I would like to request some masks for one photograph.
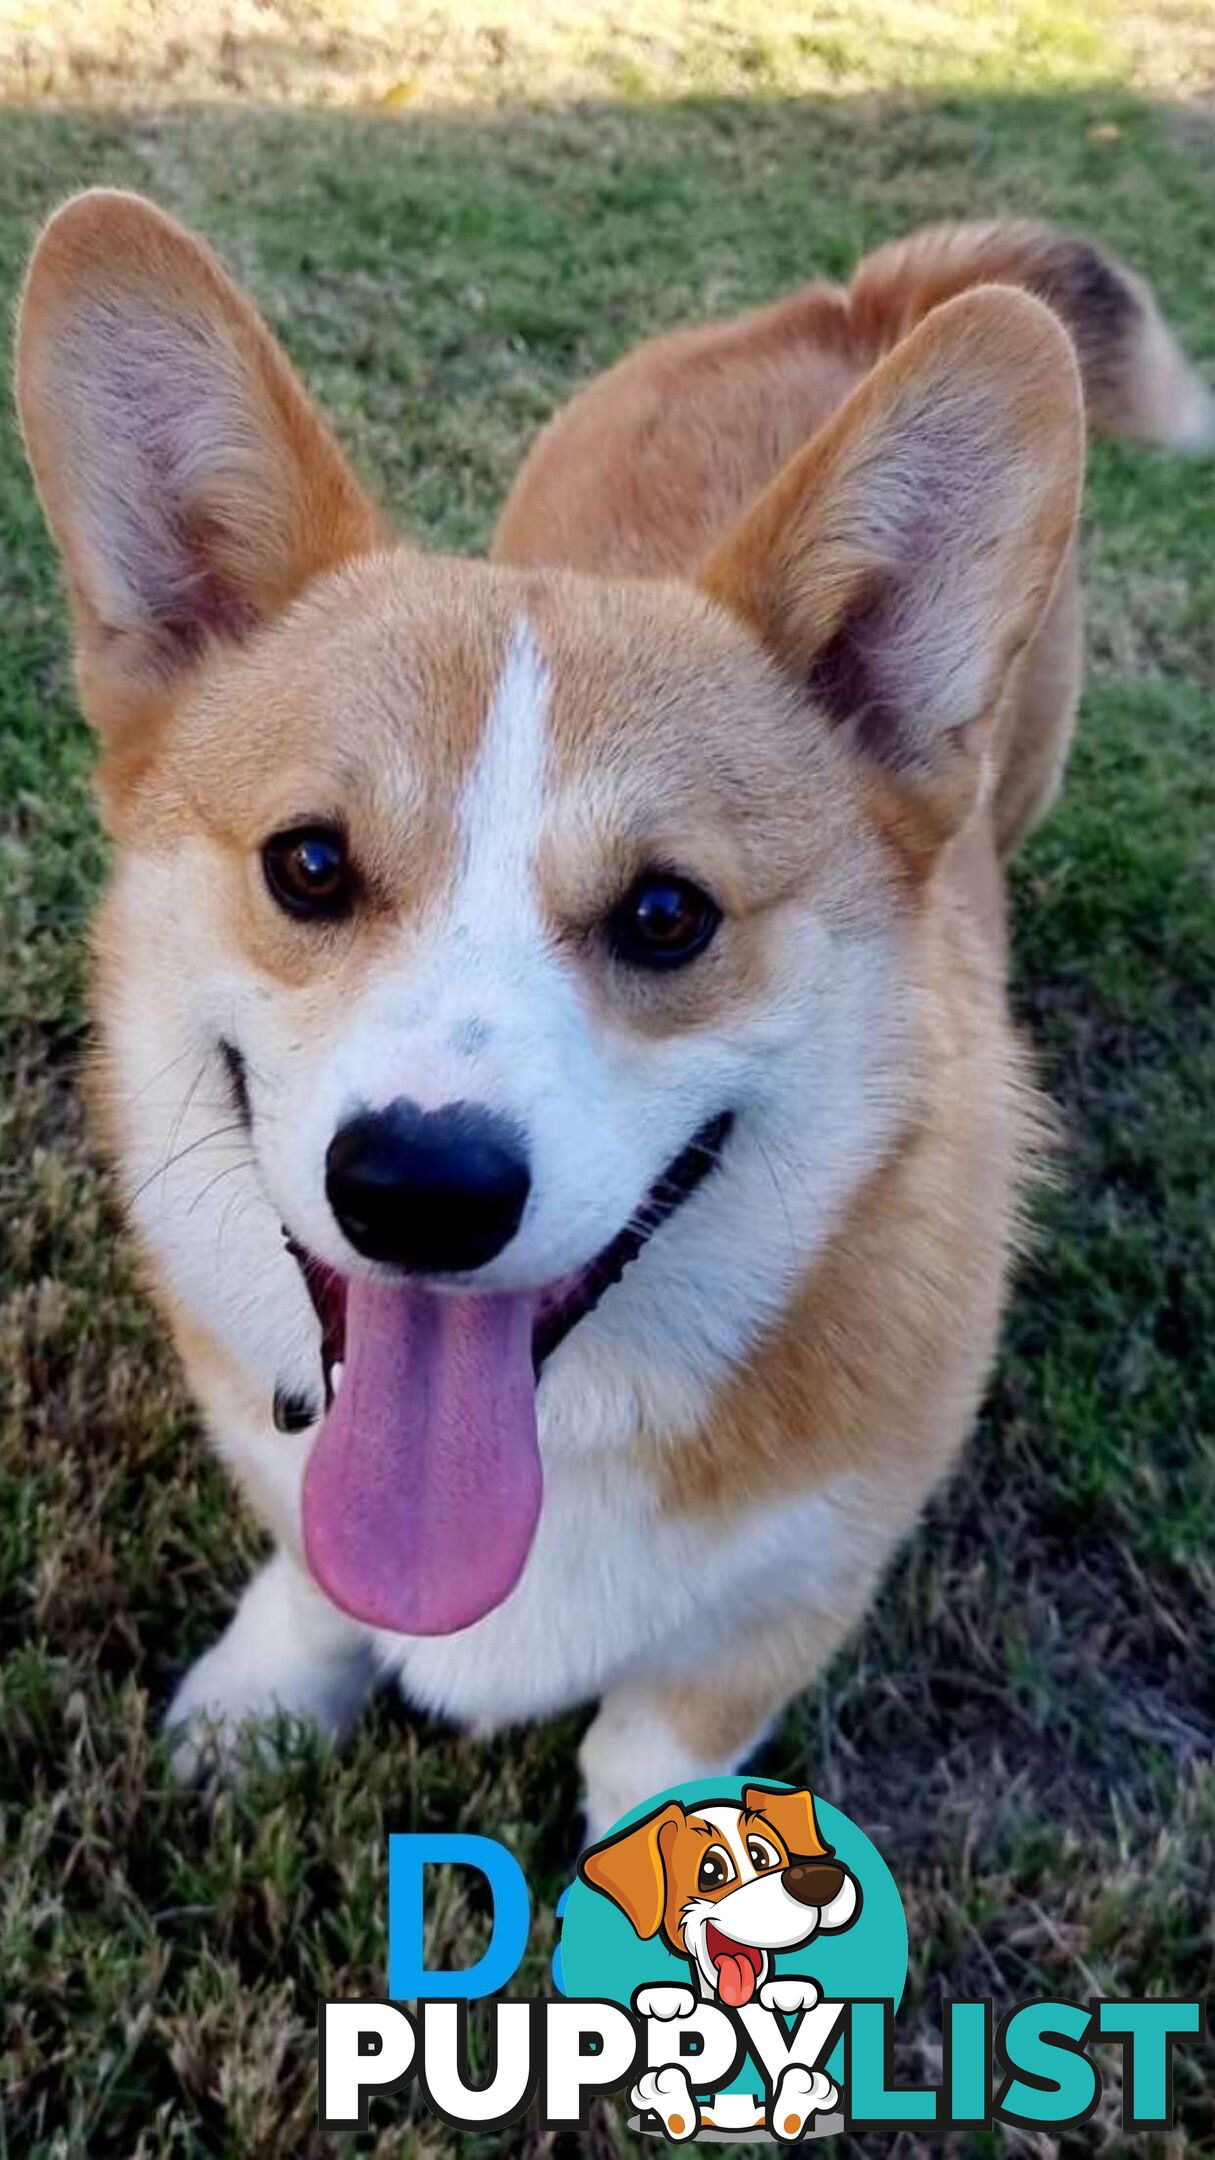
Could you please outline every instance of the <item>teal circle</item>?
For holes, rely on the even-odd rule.
[[[803,1947],[775,1955],[774,1973],[813,1976],[827,2000],[886,1996],[897,2011],[907,1979],[908,1937],[902,1902],[889,1868],[870,1839],[842,1811],[814,1795],[814,1807],[822,1837],[855,1876],[862,1890],[861,1912],[853,1924],[837,1933],[818,1935]],[[635,1990],[646,1984],[689,1984],[689,1962],[675,1955],[656,1937],[646,1941],[637,1936],[625,1914],[607,1897],[576,1878],[558,1905],[562,1934],[552,1962],[557,1991],[569,1997],[608,1999],[630,2008]],[[698,1780],[666,1789],[621,1817],[610,1834],[641,1820],[674,1799],[690,1810],[713,1803],[739,1801],[747,1785],[782,1791],[801,1790],[775,1780],[741,1776]],[[746,2089],[752,2081],[745,2066],[731,2089]],[[837,2047],[826,2068],[838,2076],[842,2048]]]

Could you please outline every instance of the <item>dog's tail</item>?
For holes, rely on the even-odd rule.
[[[896,343],[933,308],[965,290],[986,283],[1018,285],[1044,300],[1061,318],[1073,340],[1083,380],[1090,424],[1095,432],[1197,454],[1215,447],[1215,401],[1164,323],[1150,288],[1142,279],[1089,240],[1031,221],[995,221],[934,226],[872,252],[860,265],[847,292],[850,341],[869,364]]]

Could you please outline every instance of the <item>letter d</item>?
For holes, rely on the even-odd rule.
[[[496,1840],[473,1834],[397,1834],[389,1837],[389,1993],[394,2000],[476,1999],[503,1991],[516,1971],[527,1944],[530,1921],[530,1902],[526,1879],[512,1854]],[[424,1959],[423,1869],[428,1865],[462,1865],[476,1869],[489,1884],[493,1915],[490,1941],[482,1957],[466,1969],[427,1968]]]

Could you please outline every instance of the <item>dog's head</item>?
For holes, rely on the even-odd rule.
[[[977,799],[996,700],[1045,600],[1074,519],[1082,436],[1071,348],[1046,310],[1015,292],[976,293],[940,310],[885,362],[689,582],[622,583],[432,559],[396,544],[258,316],[201,244],[139,199],[101,192],[69,203],[41,237],[24,296],[16,372],[29,456],[67,571],[83,703],[103,742],[102,791],[119,856],[102,951],[111,1112],[135,1212],[173,1293],[240,1353],[289,1426],[323,1422],[310,1456],[303,1509],[310,1561],[335,1599],[367,1621],[416,1633],[460,1627],[506,1594],[524,1562],[540,1501],[535,1375],[577,1326],[592,1440],[599,1376],[616,1371],[634,1423],[686,1424],[773,1317],[908,1111],[916,926],[939,852]]]
[[[672,1951],[689,1959],[704,1988],[732,2007],[743,2007],[771,1974],[772,1954],[805,1945],[817,1934],[849,1927],[859,1915],[861,1896],[855,1877],[821,1840],[810,1791],[785,1792],[749,1785],[740,1802],[712,1802],[688,1810],[676,1801],[586,1851],[578,1865],[583,1880],[619,1905],[642,1940],[658,1935]]]

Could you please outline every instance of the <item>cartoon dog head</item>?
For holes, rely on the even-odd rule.
[[[820,1837],[811,1794],[747,1786],[740,1802],[726,1799],[689,1809],[674,1801],[589,1849],[578,1862],[581,1879],[617,1904],[643,1940],[658,1935],[670,1950],[689,1959],[702,1992],[731,2007],[744,2007],[770,1973],[773,1953],[806,1945],[817,1933],[850,1927],[861,1909],[861,1890],[855,1878]]]

